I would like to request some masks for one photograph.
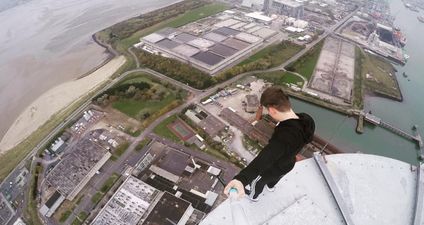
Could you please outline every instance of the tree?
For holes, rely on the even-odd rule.
[[[138,90],[135,86],[131,85],[132,86],[129,86],[125,93],[125,95],[129,98],[133,97],[137,91]]]

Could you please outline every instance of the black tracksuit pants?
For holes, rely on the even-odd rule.
[[[262,192],[266,184],[269,188],[273,188],[285,174],[281,175],[273,175],[265,174],[262,176],[260,175],[253,180],[250,184],[250,188],[249,195],[254,199],[256,199]]]

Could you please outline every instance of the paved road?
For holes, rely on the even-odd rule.
[[[136,63],[136,68],[140,68],[140,63],[138,58],[134,52],[132,50],[133,47],[132,46],[127,49],[127,50],[131,55]]]

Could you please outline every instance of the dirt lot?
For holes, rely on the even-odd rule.
[[[350,100],[353,87],[355,60],[355,50],[354,45],[336,38],[328,37],[325,42],[322,50],[309,87],[310,88],[343,100]]]

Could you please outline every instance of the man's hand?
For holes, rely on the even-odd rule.
[[[224,194],[228,196],[227,197],[229,196],[230,189],[233,188],[237,190],[237,195],[238,193],[237,199],[239,199],[245,196],[244,186],[239,180],[233,179],[228,183],[224,189]]]

